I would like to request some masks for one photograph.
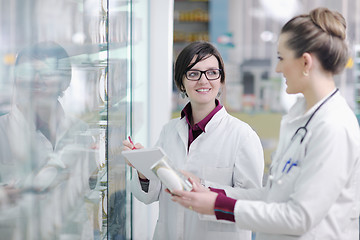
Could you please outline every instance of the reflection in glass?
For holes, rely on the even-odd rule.
[[[0,7],[0,61],[0,190],[0,239],[63,239],[131,239],[131,205],[130,194],[126,189],[126,169],[118,147],[129,131],[130,126],[127,121],[130,114],[130,67],[132,63],[130,51],[133,42],[143,36],[135,32],[132,40],[130,28],[133,1],[113,0],[15,0],[1,2]]]
[[[4,200],[0,214],[0,225],[8,228],[6,232],[1,227],[1,236],[5,239],[50,239],[71,236],[75,239],[93,239],[94,231],[100,229],[102,224],[95,222],[98,215],[100,198],[101,194],[97,186],[98,169],[96,139],[85,122],[66,113],[59,100],[70,84],[71,78],[71,63],[67,52],[59,45],[53,42],[43,42],[24,49],[18,54],[15,64],[14,90],[13,99],[10,112],[0,118],[1,143],[0,148],[0,178],[2,184],[17,192],[17,196]]]

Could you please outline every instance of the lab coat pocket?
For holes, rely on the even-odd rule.
[[[290,169],[292,170],[287,173],[284,173],[280,175],[282,176],[275,177],[272,181],[272,185],[269,191],[268,198],[266,199],[270,202],[283,202],[289,200],[290,196],[294,191],[294,185],[296,181],[299,176],[301,170],[299,166],[295,166]]]
[[[232,186],[232,176],[233,168],[225,167],[221,167],[207,166],[203,168],[203,172],[202,175],[203,176],[205,180],[223,185]]]

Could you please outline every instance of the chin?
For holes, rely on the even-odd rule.
[[[287,86],[286,90],[285,90],[287,94],[294,94],[298,93]]]

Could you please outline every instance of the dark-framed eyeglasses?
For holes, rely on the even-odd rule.
[[[207,80],[211,81],[212,80],[216,80],[220,78],[221,74],[221,69],[212,69],[204,71],[196,70],[190,70],[186,71],[185,76],[188,80],[193,81],[199,81],[201,77],[203,73],[207,79]]]

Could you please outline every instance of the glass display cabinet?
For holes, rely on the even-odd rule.
[[[129,170],[121,156],[122,142],[131,132],[131,72],[133,61],[131,51],[134,43],[146,45],[138,34],[143,30],[140,25],[136,31],[132,28],[133,20],[141,22],[140,16],[133,12],[134,4],[141,4],[126,0],[13,0],[0,2],[0,55],[2,59],[0,66],[0,129],[1,133],[0,172],[0,239],[87,239],[131,239],[131,197],[126,184],[129,177]]]

